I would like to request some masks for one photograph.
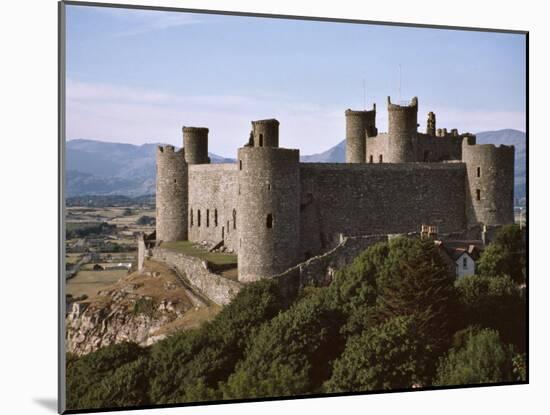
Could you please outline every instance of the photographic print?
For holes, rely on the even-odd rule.
[[[511,384],[528,383],[527,346],[527,213],[527,32],[409,25],[329,19],[64,3],[60,3],[60,80],[62,176],[61,365],[60,372],[62,411],[71,412],[140,408]]]

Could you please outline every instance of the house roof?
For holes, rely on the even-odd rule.
[[[480,255],[484,248],[483,242],[480,240],[447,240],[443,241],[436,241],[437,245],[452,259],[455,261],[459,259],[464,253],[468,254],[474,261],[478,259]]]

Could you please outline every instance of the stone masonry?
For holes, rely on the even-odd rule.
[[[476,145],[474,135],[436,127],[436,113],[429,112],[426,133],[418,132],[418,98],[405,105],[393,104],[388,97],[388,133],[379,133],[375,125],[376,107],[367,111],[346,110],[346,163],[299,163],[299,151],[279,148],[279,121],[272,119],[252,122],[252,130],[243,147],[239,149],[237,162],[229,164],[208,164],[208,128],[183,128],[185,148],[178,153],[170,146],[158,148],[157,157],[157,241],[188,239],[195,242],[206,241],[216,244],[223,241],[226,248],[238,253],[239,281],[246,282],[282,274],[298,264],[329,252],[339,246],[345,238],[416,232],[422,223],[437,225],[441,233],[462,232],[483,226],[494,227],[513,222],[514,146]]]

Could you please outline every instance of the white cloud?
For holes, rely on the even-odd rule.
[[[114,33],[113,37],[126,37],[131,36],[188,25],[193,25],[203,23],[203,21],[198,14],[182,12],[170,12],[151,10],[128,9],[120,8],[98,8],[97,11],[102,14],[108,16],[117,20],[121,23],[132,28]]]
[[[318,105],[305,102],[234,95],[190,95],[180,96],[160,91],[111,84],[82,82],[68,79],[67,84],[67,138],[84,138],[140,144],[146,142],[166,142],[181,146],[181,125],[210,127],[210,151],[229,157],[235,157],[237,149],[247,141],[250,128],[250,120],[276,117],[281,123],[281,144],[290,148],[300,148],[304,155],[325,150],[344,137],[344,119],[342,110],[339,118],[333,108],[326,109]]]
[[[238,148],[248,140],[251,119],[276,118],[280,121],[280,146],[300,149],[302,154],[310,154],[324,151],[345,138],[345,125],[344,108],[326,107],[317,104],[289,99],[238,95],[177,95],[163,91],[101,83],[91,83],[67,80],[67,138],[85,138],[139,144],[147,142],[165,142],[182,146],[181,126],[204,126],[210,129],[209,150],[226,157],[235,157]],[[436,112],[438,128],[458,128],[460,132],[475,132],[509,128],[524,129],[525,116],[524,112],[463,110],[451,108],[439,108]],[[387,131],[387,112],[384,105],[378,105],[377,124],[380,132]],[[419,113],[420,132],[424,130],[426,114]]]

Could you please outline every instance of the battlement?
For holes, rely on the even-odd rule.
[[[462,143],[463,145],[463,151],[474,151],[479,153],[488,154],[494,154],[502,156],[509,156],[515,154],[515,146],[511,145],[507,145],[501,144],[502,145],[488,144],[476,144],[474,139],[474,143],[470,143],[468,139],[471,137],[475,138],[475,136],[464,136]]]
[[[269,119],[267,119],[257,120],[252,121],[250,122],[254,125],[259,124],[274,124],[278,125],[280,124],[278,120],[273,118]]]
[[[206,127],[198,127],[184,126],[182,127],[182,131],[185,135],[185,133],[199,133],[202,135],[206,134],[206,136],[209,132],[209,129]]]
[[[176,151],[174,146],[172,145],[158,145],[157,148],[157,155],[162,156],[163,154],[172,155],[176,155],[181,154],[183,157],[184,153],[184,148],[180,148],[180,149]]]
[[[391,99],[389,95],[387,98],[387,107],[388,111],[409,111],[412,109],[417,110],[418,108],[418,99],[417,97],[413,97],[408,105],[403,105],[395,104],[391,103]]]
[[[243,170],[246,166],[247,161],[253,162],[256,165],[262,165],[267,167],[273,163],[299,163],[299,149],[291,149],[271,147],[243,147],[238,150],[238,159],[239,170]]]
[[[376,111],[376,103],[373,103],[373,108],[370,110],[358,110],[346,109],[345,112],[345,116],[369,116],[374,112]]]

